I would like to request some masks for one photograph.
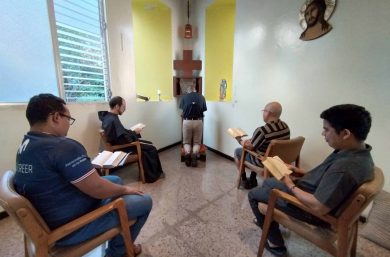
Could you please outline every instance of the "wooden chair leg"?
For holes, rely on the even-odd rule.
[[[24,237],[24,249],[25,255],[23,256],[28,257],[30,257],[29,252],[29,250],[27,244],[27,238],[25,234]]]
[[[245,162],[246,152],[243,148],[242,151],[240,162],[238,174],[237,180],[236,184],[237,182],[237,189],[241,188],[240,187],[241,181],[241,177],[242,175],[245,171]]]
[[[140,144],[139,144],[136,146],[138,158],[138,163],[137,161],[139,170],[139,176],[142,182],[142,183],[146,183],[145,178],[143,165],[142,160],[142,152]]]
[[[348,231],[344,230],[343,231],[339,231],[339,236],[337,240],[337,257],[348,257],[348,253],[350,248],[349,246],[350,246],[348,242]]]
[[[140,179],[143,182],[141,183],[146,183],[145,178],[143,166],[142,161],[140,158],[138,162],[139,175]]]
[[[354,223],[356,224],[355,227],[354,231],[352,237],[353,235],[353,239],[351,249],[350,256],[352,257],[356,257],[357,240],[358,232],[358,223]]]
[[[127,255],[125,256],[133,257],[135,256],[134,247],[130,232],[129,227],[124,224],[127,224],[128,226],[128,218],[125,212],[126,211],[126,207],[124,201],[118,203],[123,211],[118,213],[121,227],[121,234],[124,240],[123,239],[124,242]]]
[[[257,257],[262,257],[263,255],[264,249],[267,242],[268,235],[271,223],[273,219],[272,220],[273,211],[275,206],[275,202],[270,202],[267,208],[267,212],[265,218],[262,230],[262,233],[260,241],[259,246]]]

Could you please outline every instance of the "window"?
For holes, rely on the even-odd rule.
[[[106,101],[109,90],[109,80],[106,50],[105,24],[104,19],[103,2],[99,0],[54,0],[54,9],[58,51],[60,59],[62,82],[64,93],[64,97],[67,102],[87,102]]]
[[[11,0],[0,0],[0,10],[6,10],[0,17],[0,29],[2,36],[0,43],[0,103],[21,103],[26,102],[34,95],[41,93],[50,93],[61,96],[68,102],[86,102],[107,101],[109,91],[109,76],[106,49],[106,43],[103,0],[42,0],[38,1],[22,0],[15,1]]]

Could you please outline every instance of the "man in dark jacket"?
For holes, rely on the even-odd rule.
[[[129,143],[136,141],[141,141],[142,161],[145,173],[145,178],[146,182],[151,183],[165,176],[164,175],[157,150],[152,144],[152,142],[140,139],[140,134],[141,128],[137,128],[133,131],[124,127],[119,118],[119,115],[122,115],[126,109],[126,102],[121,96],[115,96],[109,101],[110,111],[99,111],[99,118],[102,122],[102,127],[109,143],[113,145],[117,145]],[[128,152],[134,151],[134,146],[124,150]]]

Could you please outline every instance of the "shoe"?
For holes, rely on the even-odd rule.
[[[241,186],[246,189],[250,188],[249,187],[249,181],[247,180],[242,180],[241,178],[240,185]]]
[[[251,189],[255,187],[257,187],[258,184],[256,179],[252,180],[254,179],[248,179],[250,180],[243,181],[244,185],[244,188],[247,189]]]
[[[287,256],[287,248],[284,246],[271,247],[268,242],[266,242],[265,247],[268,251],[274,255],[279,257],[283,257]]]
[[[197,167],[197,155],[195,154],[194,153],[191,157],[191,166],[193,167]]]
[[[253,188],[258,186],[258,184],[257,179],[255,178],[253,179],[249,179],[249,183],[252,189]]]
[[[254,224],[261,228],[260,224],[258,222],[257,218],[254,218],[253,221]]]
[[[190,154],[186,154],[184,158],[185,158],[185,163],[187,167],[190,167],[191,165],[191,155]]]

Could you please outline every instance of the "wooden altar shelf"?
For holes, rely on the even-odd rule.
[[[173,77],[173,96],[175,97],[179,96],[184,93],[182,92],[181,91],[180,80],[183,79],[194,79],[195,81],[195,86],[196,92],[198,92],[202,93],[202,77],[193,77],[189,78],[177,77]]]

